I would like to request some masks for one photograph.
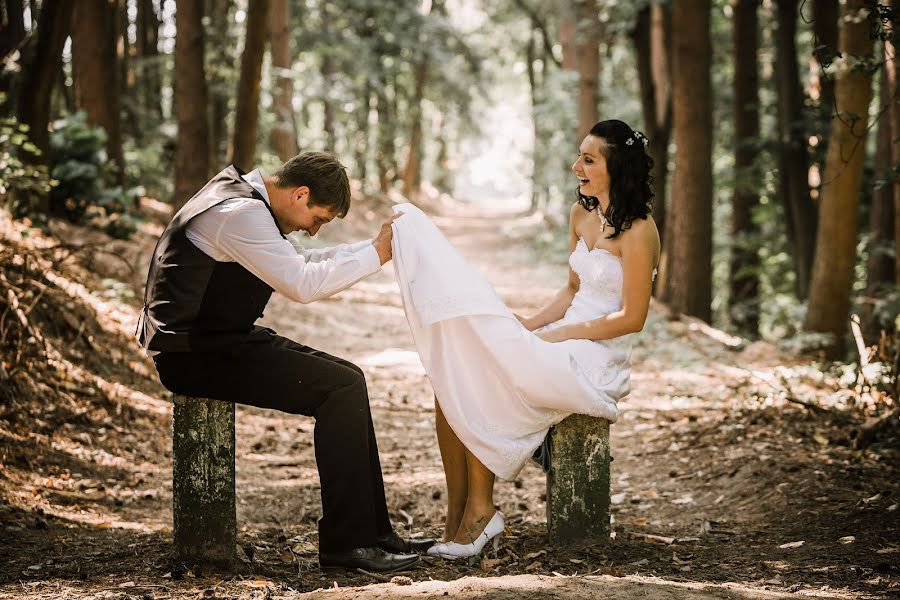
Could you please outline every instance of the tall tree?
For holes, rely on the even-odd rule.
[[[322,32],[325,43],[321,51],[320,73],[323,86],[321,99],[323,110],[323,128],[325,133],[327,150],[331,152],[336,152],[337,138],[335,120],[335,108],[331,96],[332,92],[333,80],[336,74],[335,58],[331,47],[333,30],[333,16],[331,12],[332,3],[324,2],[321,7],[322,15]]]
[[[885,65],[886,86],[892,91],[892,101],[889,109],[891,128],[891,161],[894,166],[900,164],[900,57],[897,53],[898,48],[892,36],[885,41],[884,49],[886,58]],[[900,286],[900,177],[894,176],[893,181],[894,214],[895,264],[895,285]],[[894,0],[884,0],[889,7],[895,4]]]
[[[861,315],[861,328],[867,343],[871,344],[877,342],[881,327],[874,305],[875,299],[882,295],[894,281],[895,269],[895,258],[893,254],[894,232],[894,192],[892,183],[891,134],[890,106],[894,99],[894,91],[891,87],[886,66],[881,69],[880,86],[880,105],[885,108],[878,116],[875,161],[875,188],[872,192],[872,203],[869,216],[869,230],[870,240],[866,274],[867,278],[865,296],[866,300]],[[885,56],[886,63],[891,60],[893,56]]]
[[[74,3],[72,30],[72,63],[76,108],[86,110],[89,122],[104,129],[107,136],[106,148],[109,157],[118,166],[121,180],[124,164],[122,150],[119,77],[116,50],[117,34],[117,3],[104,0],[83,0]]]
[[[406,162],[403,172],[403,182],[404,192],[408,197],[413,198],[419,193],[421,182],[421,167],[423,147],[423,114],[422,107],[429,70],[430,62],[428,36],[420,32],[421,48],[420,55],[414,66],[414,81],[413,92],[410,102],[409,116],[410,120],[409,139]],[[437,8],[441,6],[436,2],[437,6],[432,7]]]
[[[576,47],[576,38],[577,18],[573,3],[573,0],[556,0],[560,23],[560,42],[562,50],[562,62],[561,67],[565,70],[577,70]]]
[[[712,98],[711,85],[710,0],[680,0],[674,4],[672,17],[673,55],[673,120],[676,149],[672,192],[671,213],[667,227],[667,259],[662,272],[662,298],[675,312],[693,315],[708,321],[711,315],[712,186]]]
[[[735,186],[732,199],[732,217],[731,230],[733,243],[730,268],[730,310],[732,322],[737,328],[755,336],[759,328],[759,255],[757,245],[758,229],[753,220],[753,211],[759,201],[758,180],[754,173],[759,133],[759,93],[757,56],[758,50],[758,0],[731,0],[734,11],[733,29],[734,83],[734,118]]]
[[[158,118],[162,118],[161,90],[162,86],[159,51],[158,47],[159,31],[159,19],[155,9],[153,0],[137,0],[136,40],[137,72],[138,86],[140,90],[138,97],[143,111],[148,112]]]
[[[52,92],[62,63],[62,51],[71,26],[74,3],[64,0],[45,0],[40,10],[36,32],[37,40],[35,48],[22,75],[22,82],[18,93],[16,114],[19,122],[29,126],[31,140],[42,152],[45,159],[49,148],[49,135],[48,130]]]
[[[25,38],[26,32],[24,18],[24,4],[22,0],[0,0],[0,60],[4,59],[13,51],[14,51]]]
[[[598,119],[599,88],[598,84],[600,63],[599,62],[599,46],[601,35],[601,25],[599,19],[599,12],[596,0],[579,0],[576,5],[577,24],[576,47],[577,68],[579,75],[579,96],[578,107],[579,129],[579,140],[586,136]]]
[[[177,4],[175,51],[175,109],[178,127],[178,137],[175,161],[174,205],[177,209],[184,205],[207,181],[209,174],[209,132],[206,109],[208,98],[204,62],[203,0],[185,0]]]
[[[671,11],[667,6],[653,2],[639,12],[632,35],[637,63],[641,95],[642,113],[645,131],[649,140],[648,152],[654,161],[654,178],[652,189],[654,194],[653,215],[662,241],[665,242],[666,205],[668,166],[668,148],[671,136],[672,116],[670,55],[671,51]]]
[[[835,339],[828,351],[832,357],[840,354],[848,327],[848,318],[856,252],[859,196],[862,182],[869,105],[871,98],[871,73],[858,65],[872,61],[873,46],[868,23],[863,11],[867,11],[865,0],[848,0],[842,6],[840,25],[839,47],[844,60],[838,65],[835,84],[836,115],[832,120],[820,201],[816,247],[805,327],[808,331],[830,333]]]
[[[286,0],[273,0],[271,4],[270,21],[269,25],[271,40],[271,58],[275,81],[275,87],[273,95],[273,106],[276,122],[272,130],[271,139],[273,148],[283,162],[296,155],[298,150],[296,128],[293,105],[293,87],[294,79],[291,74],[292,62],[290,43],[291,39],[290,2]]]
[[[782,200],[786,230],[792,250],[791,255],[793,259],[796,278],[796,292],[799,298],[806,298],[815,247],[816,224],[816,207],[810,196],[808,182],[809,161],[803,111],[803,92],[800,85],[796,43],[796,22],[798,14],[798,0],[776,0],[778,23],[775,66],[777,81],[778,98],[777,103],[779,142],[779,194]]]
[[[229,103],[233,89],[229,76],[235,69],[235,57],[231,44],[222,42],[217,35],[210,35],[207,39],[206,65],[208,82],[209,104],[210,164],[220,164],[223,155],[227,155],[229,140]],[[229,32],[230,21],[229,16],[233,0],[207,0],[207,9],[212,32]]]
[[[240,77],[238,87],[234,126],[227,161],[241,168],[248,169],[253,165],[255,157],[262,64],[268,29],[269,0],[249,0],[248,5],[245,44],[242,55]]]
[[[813,0],[813,29],[815,37],[815,53],[820,61],[830,61],[830,56],[837,51],[838,39],[838,0]],[[820,67],[819,76],[819,105],[824,113],[829,117],[834,109],[834,82],[832,77],[823,75]]]

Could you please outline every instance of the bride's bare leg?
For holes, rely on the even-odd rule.
[[[494,514],[493,489],[495,478],[494,473],[487,469],[475,455],[465,449],[468,475],[468,496],[461,523],[453,541],[463,544],[470,544],[479,536]]]
[[[459,527],[466,505],[468,493],[468,473],[466,455],[466,451],[463,445],[447,422],[436,398],[435,400],[436,422],[436,429],[443,465],[447,487],[447,511],[443,541],[448,541],[454,538]]]

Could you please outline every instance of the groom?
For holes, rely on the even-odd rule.
[[[385,572],[407,568],[419,560],[414,551],[426,550],[432,540],[403,541],[393,530],[388,517],[379,458],[364,375],[357,365],[277,335],[270,329],[255,326],[274,290],[296,302],[307,303],[332,295],[377,272],[391,258],[392,220],[385,222],[374,240],[319,250],[296,250],[284,235],[301,230],[312,236],[336,217],[344,218],[350,207],[350,188],[344,166],[329,154],[308,151],[292,158],[268,178],[256,170],[245,174],[232,165],[221,171],[178,211],[160,237],[151,261],[138,335],[141,345],[152,356],[163,385],[174,393],[212,398],[315,417],[315,455],[320,478],[323,514],[319,522],[320,565],[324,568],[343,567]]]

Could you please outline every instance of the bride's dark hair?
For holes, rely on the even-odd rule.
[[[614,228],[614,232],[606,237],[610,239],[615,238],[637,218],[645,219],[651,211],[654,193],[651,191],[653,159],[647,154],[645,147],[647,139],[641,132],[636,131],[620,120],[607,120],[596,123],[588,134],[604,140],[601,151],[605,159],[610,182],[609,196],[610,200],[605,216],[607,220]],[[577,193],[579,203],[588,211],[599,209],[599,201],[596,197],[582,195],[579,189]]]

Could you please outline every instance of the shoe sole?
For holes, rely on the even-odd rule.
[[[408,570],[416,566],[422,561],[418,557],[417,560],[405,565],[398,566],[390,569],[377,571],[364,569],[360,567],[338,565],[332,566],[320,566],[320,570],[324,572],[347,571],[359,572],[364,571],[377,574],[392,573],[402,572]]]

